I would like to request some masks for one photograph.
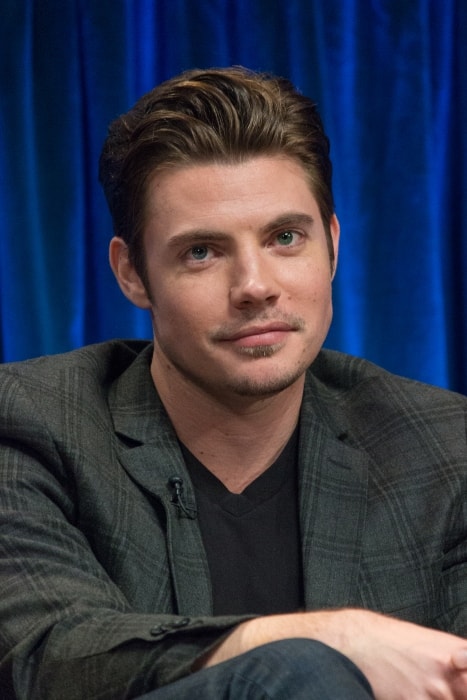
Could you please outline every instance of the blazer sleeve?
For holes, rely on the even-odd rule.
[[[445,543],[439,605],[440,613],[436,621],[439,628],[467,638],[467,416],[464,411],[464,433],[452,435],[450,444],[461,444],[464,456],[463,465],[463,473],[459,481],[460,485],[453,500],[455,505],[452,512],[452,519]],[[449,485],[454,490],[454,479]]]
[[[245,617],[188,617],[140,613],[134,609],[97,560],[86,538],[75,525],[77,504],[59,451],[41,416],[40,396],[33,401],[23,383],[12,372],[1,371],[0,379],[0,697],[4,699],[39,700],[78,700],[96,698],[111,700],[133,697],[176,680],[189,673],[195,660]]]

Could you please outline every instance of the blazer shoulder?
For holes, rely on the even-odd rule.
[[[148,355],[148,365],[152,346],[149,342],[116,340],[88,346],[67,353],[40,357],[24,361],[6,364],[0,367],[0,433],[23,440],[27,431],[36,434],[50,430],[52,434],[65,436],[72,426],[83,426],[85,422],[93,432],[98,424],[107,431],[112,422],[109,404],[109,393],[129,367],[137,364],[138,358]]]
[[[405,432],[413,434],[419,430],[425,435],[431,433],[454,439],[457,444],[466,445],[467,397],[451,391],[393,374],[368,361],[335,351],[323,350],[311,367],[305,391],[305,406],[319,413],[329,426],[338,425],[342,433],[354,434],[357,443],[361,441],[357,436],[373,437],[379,440],[382,434],[400,436]]]
[[[110,382],[124,372],[142,352],[148,352],[151,346],[150,341],[118,339],[85,346],[75,350],[60,354],[47,355],[16,362],[6,363],[0,366],[0,385],[15,378],[28,385],[53,385],[59,377],[71,372],[75,372],[87,375],[98,383]]]
[[[467,397],[453,391],[394,374],[367,360],[337,351],[325,349],[321,351],[310,369],[312,380],[320,385],[321,390],[331,398],[344,400],[346,396],[357,395],[362,396],[368,393],[374,400],[378,399],[380,392],[376,389],[381,388],[381,399],[393,392],[424,402],[430,399],[440,402],[456,404],[461,408],[467,409]]]
[[[418,466],[425,472],[432,470],[432,474],[441,474],[440,463],[464,484],[467,477],[467,397],[444,389],[395,375],[367,361],[333,351],[323,351],[312,365],[305,390],[304,415],[317,415],[338,438],[349,446],[365,451],[375,464],[384,464],[387,474],[407,473]]]

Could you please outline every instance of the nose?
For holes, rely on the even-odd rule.
[[[232,261],[230,300],[233,305],[238,308],[260,307],[274,303],[280,297],[280,288],[275,276],[272,261],[268,259],[268,254],[264,251],[254,251],[250,249]]]

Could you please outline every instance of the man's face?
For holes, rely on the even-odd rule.
[[[331,287],[332,276],[325,232],[317,203],[311,192],[304,170],[292,158],[278,157],[255,157],[237,165],[196,165],[160,174],[155,177],[148,190],[148,208],[144,238],[150,297],[145,305],[151,309],[155,338],[155,350],[152,370],[156,385],[162,376],[165,382],[189,383],[225,402],[247,396],[259,398],[274,394],[303,379],[304,372],[317,355],[327,334],[332,316]],[[330,227],[337,255],[338,223],[334,217]]]

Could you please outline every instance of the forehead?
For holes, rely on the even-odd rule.
[[[154,174],[148,185],[146,203],[146,223],[168,221],[175,225],[186,225],[189,220],[195,225],[199,220],[222,219],[236,221],[240,219],[263,219],[266,215],[275,218],[286,210],[302,211],[315,217],[319,217],[318,205],[311,189],[308,175],[300,163],[286,156],[261,156],[239,163],[230,164],[222,163],[197,164],[175,168]]]

